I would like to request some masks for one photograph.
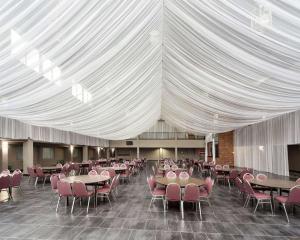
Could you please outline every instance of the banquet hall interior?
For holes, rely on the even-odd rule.
[[[300,2],[295,0],[53,0],[5,0],[0,5],[0,240],[82,239],[125,240],[292,240],[300,239]]]

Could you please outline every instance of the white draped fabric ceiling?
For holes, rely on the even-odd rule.
[[[27,1],[5,0],[0,7],[0,115],[33,125],[50,127],[86,135],[108,139],[123,139],[133,137],[150,128],[160,117],[173,126],[196,133],[223,132],[300,109],[300,2],[293,0],[256,1],[252,0],[211,0],[207,1],[183,0],[63,0]]]

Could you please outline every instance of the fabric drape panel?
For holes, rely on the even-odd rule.
[[[7,0],[0,5],[0,116],[19,120],[32,126],[48,127],[90,136],[113,140],[130,138],[148,130],[161,118],[176,129],[197,134],[225,132],[276,117],[282,114],[300,110],[300,30],[299,1],[249,0],[245,1],[235,0],[222,1],[218,0],[85,0],[35,1]],[[27,66],[34,63],[29,61],[36,54],[32,48],[42,56],[42,64],[35,67],[40,68],[49,60],[62,72],[59,81],[52,81],[50,75]],[[71,88],[79,84],[84,91],[87,101],[82,101],[83,96],[77,97]],[[12,33],[25,41],[28,47],[20,48],[20,40],[12,41]],[[262,23],[257,23],[262,8],[269,14]],[[38,130],[38,135],[48,134]]]
[[[21,122],[17,120],[10,119],[2,117],[0,117],[0,138],[19,139],[27,139],[29,138],[35,141],[49,142],[56,143],[72,144],[79,145],[84,145],[97,146],[108,147],[109,145],[108,140],[92,137],[87,136],[71,132],[64,131],[56,129],[44,127],[32,126]]]
[[[234,131],[234,143],[235,165],[242,167],[252,167],[259,171],[265,171],[288,176],[289,174],[287,145],[292,144],[300,144],[300,111],[287,114],[256,124],[238,129]]]

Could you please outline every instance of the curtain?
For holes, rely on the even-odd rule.
[[[234,145],[235,165],[242,167],[251,167],[259,171],[264,171],[282,175],[289,176],[288,157],[287,145],[292,144],[300,144],[300,111],[297,112],[289,113],[263,122],[238,129],[234,131]]]

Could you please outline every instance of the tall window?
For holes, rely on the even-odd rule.
[[[53,148],[43,147],[42,150],[42,159],[45,160],[50,160],[54,158],[54,152]]]
[[[19,160],[23,160],[23,147],[21,146],[17,146],[15,147],[16,155],[16,159]]]

